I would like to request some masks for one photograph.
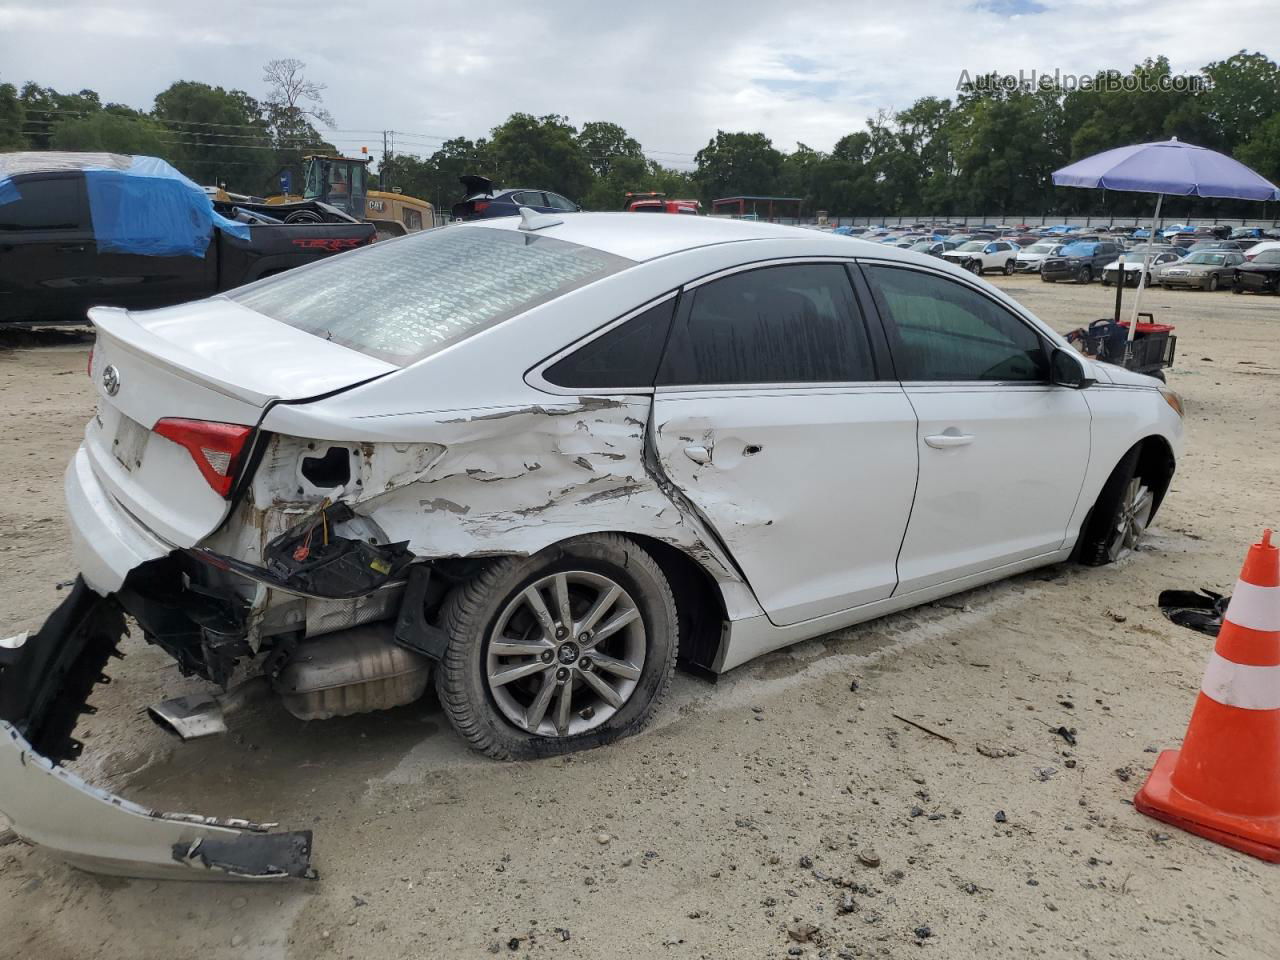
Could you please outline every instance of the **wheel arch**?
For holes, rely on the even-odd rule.
[[[1153,514],[1157,512],[1170,486],[1176,467],[1176,461],[1173,449],[1166,438],[1158,434],[1151,434],[1135,444],[1139,449],[1139,455],[1136,471],[1151,489],[1154,497]]]
[[[682,668],[708,679],[716,677],[713,666],[724,636],[724,625],[728,618],[724,597],[712,574],[693,557],[678,547],[649,536],[632,533],[621,533],[639,544],[651,554],[667,578],[675,597],[679,627],[678,646],[678,662]]]

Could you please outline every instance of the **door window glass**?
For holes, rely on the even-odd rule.
[[[544,196],[541,192],[523,192],[515,195],[515,201],[517,205],[532,207],[544,207],[548,205]]]
[[[577,210],[576,205],[560,195],[550,193],[546,194],[549,205],[558,210],[569,212],[573,212]]]
[[[1041,336],[1018,317],[966,285],[940,275],[898,268],[870,266],[864,268],[889,331],[897,373],[903,381],[1048,381],[1047,358]]]
[[[837,264],[797,264],[763,268],[738,273],[701,285],[691,292],[692,302],[683,323],[678,323],[664,359],[661,382],[673,385],[828,382],[857,382],[877,379],[870,346],[845,268]]]
[[[87,225],[82,200],[82,180],[79,176],[32,180],[22,180],[15,183],[20,199],[0,205],[0,231],[76,230]]]

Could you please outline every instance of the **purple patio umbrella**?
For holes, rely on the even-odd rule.
[[[1052,176],[1055,185],[1134,192],[1156,193],[1157,201],[1148,238],[1128,332],[1129,340],[1133,339],[1153,241],[1164,195],[1191,196],[1267,201],[1280,199],[1280,189],[1243,164],[1223,154],[1174,139],[1164,141],[1120,147],[1091,156],[1054,172]]]

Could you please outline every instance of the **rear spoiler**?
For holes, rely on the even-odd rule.
[[[464,175],[459,177],[459,181],[469,194],[476,193],[482,193],[487,196],[491,196],[494,190],[495,184],[493,180],[479,175]]]

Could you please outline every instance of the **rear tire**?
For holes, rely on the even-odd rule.
[[[1008,260],[1005,264],[1003,270],[1005,276],[1011,276],[1015,271],[1015,260]]]
[[[1082,564],[1093,566],[1105,565],[1119,560],[1133,552],[1154,515],[1155,495],[1136,472],[1141,450],[1136,445],[1117,464],[1103,487],[1080,536],[1077,557]]]
[[[633,540],[613,533],[578,537],[525,558],[503,557],[448,595],[439,620],[450,638],[436,676],[437,694],[452,725],[477,750],[497,759],[528,759],[563,754],[608,743],[642,729],[670,686],[677,652],[678,622],[672,591],[658,563]],[[602,634],[616,616],[637,612],[626,625],[602,637],[582,638],[589,633]],[[542,599],[551,627],[543,628],[535,606],[526,601],[531,592]],[[564,632],[558,597],[562,583],[572,625]],[[579,633],[598,603],[605,603],[600,620]],[[503,671],[521,669],[515,681],[503,679]],[[615,588],[621,592],[611,607],[605,601]],[[607,683],[613,703],[600,692],[600,683]],[[521,646],[538,646],[538,652],[515,650]],[[506,645],[500,654],[494,643]]]

